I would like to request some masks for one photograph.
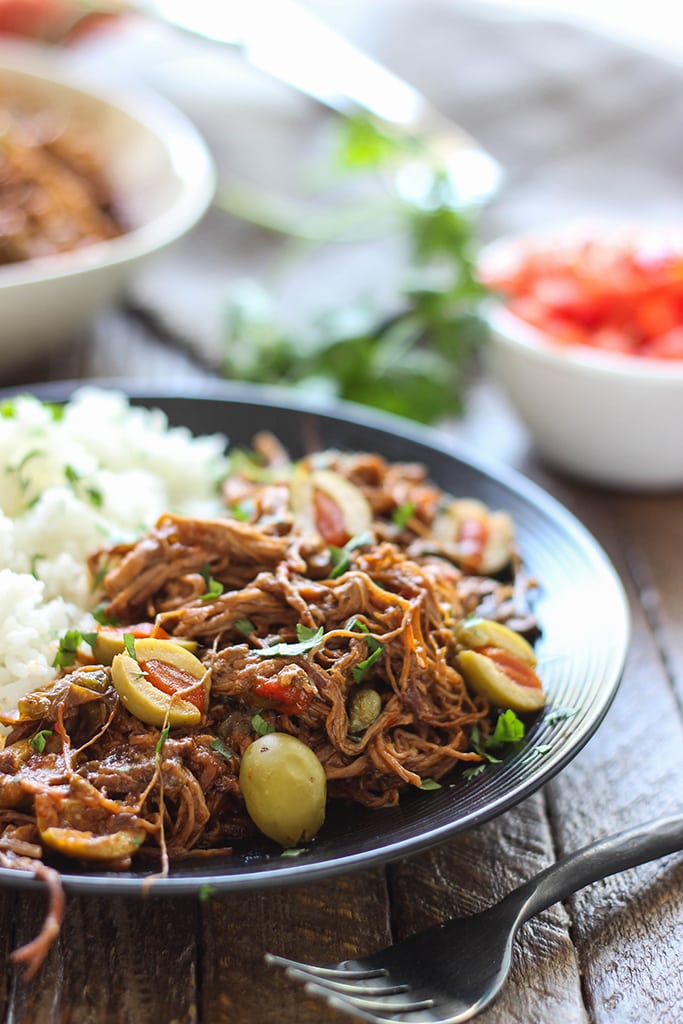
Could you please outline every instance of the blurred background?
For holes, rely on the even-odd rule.
[[[140,269],[128,289],[127,314],[152,324],[170,347],[187,351],[208,373],[276,380],[281,338],[291,361],[293,346],[310,344],[311,324],[333,321],[336,332],[360,334],[392,318],[407,289],[438,292],[443,253],[433,266],[414,266],[409,219],[379,210],[372,182],[342,174],[336,162],[340,125],[321,106],[255,69],[238,51],[174,29],[153,19],[128,15],[103,19],[89,17],[64,36],[54,30],[52,43],[66,54],[70,66],[91,81],[120,91],[153,90],[181,109],[201,131],[217,167],[217,191],[211,210],[186,237]],[[596,0],[592,2],[424,0],[303,0],[302,4],[413,86],[494,158],[501,172],[499,183],[482,204],[466,211],[466,225],[446,225],[434,246],[459,245],[455,272],[486,242],[508,234],[585,218],[634,219],[670,224],[680,219],[683,172],[683,49],[674,0],[655,0],[646,6]],[[44,8],[49,0],[4,0],[5,15],[24,6]],[[240,5],[212,5],[217,16],[239,15]],[[25,381],[37,378],[35,365],[20,374]],[[263,363],[249,359],[255,350],[268,352]],[[114,358],[104,374],[121,372]],[[275,40],[285,52],[291,41]]]

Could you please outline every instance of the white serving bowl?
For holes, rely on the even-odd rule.
[[[496,303],[486,313],[491,333],[486,363],[526,427],[540,456],[555,467],[575,477],[614,488],[640,490],[666,490],[683,488],[683,362],[657,360],[605,352],[587,347],[562,345]]]
[[[115,96],[90,87],[69,69],[68,56],[28,44],[4,43],[0,48],[0,92],[34,108],[52,111],[96,134],[96,144],[102,155],[108,183],[129,228],[122,235],[69,252],[0,266],[0,371],[7,371],[37,358],[56,344],[76,335],[96,311],[122,296],[141,263],[180,238],[202,217],[212,199],[215,186],[214,165],[204,142],[188,119],[168,103],[152,95],[126,95],[117,89]]]

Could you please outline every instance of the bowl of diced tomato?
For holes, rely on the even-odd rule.
[[[659,227],[582,226],[499,240],[485,248],[480,257],[479,274],[493,295],[487,310],[490,335],[488,366],[528,429],[538,453],[553,466],[576,477],[622,489],[655,490],[683,488],[683,232]]]

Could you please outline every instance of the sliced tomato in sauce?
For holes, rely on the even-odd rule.
[[[542,683],[532,667],[509,652],[497,647],[484,647],[478,649],[478,653],[483,654],[495,663],[512,681],[521,686],[536,689],[542,689]]]
[[[254,688],[254,693],[259,697],[272,703],[276,710],[288,715],[299,714],[303,712],[311,701],[312,694],[302,687],[292,683],[284,684],[276,678],[261,680]]]
[[[314,488],[313,493],[313,503],[315,524],[318,531],[325,542],[330,545],[341,547],[350,539],[345,523],[343,511],[334,499],[318,488]]]
[[[182,699],[191,703],[203,710],[205,702],[205,692],[200,680],[195,676],[166,661],[159,659],[148,659],[140,662],[141,668],[149,682],[162,692],[171,695],[182,692]]]

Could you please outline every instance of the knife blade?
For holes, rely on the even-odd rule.
[[[500,165],[468,134],[437,110],[419,91],[353,45],[319,17],[293,0],[245,0],[241,3],[208,0],[136,0],[136,10],[176,28],[237,49],[252,66],[343,115],[369,114],[378,122],[419,140],[430,157],[448,174],[455,204],[466,206],[483,203],[496,192],[502,177]],[[420,203],[423,180],[411,164],[397,180],[397,186],[407,199]]]

